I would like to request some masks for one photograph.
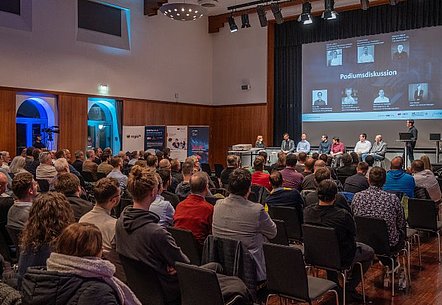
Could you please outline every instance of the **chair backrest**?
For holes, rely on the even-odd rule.
[[[269,191],[264,186],[258,185],[252,185],[251,188],[251,192],[248,200],[259,203],[264,204],[265,201],[269,194]],[[253,193],[254,195],[254,196],[252,195]]]
[[[215,173],[216,177],[220,178],[221,174],[221,173],[224,169],[224,166],[221,164],[215,163],[214,165]]]
[[[180,247],[183,252],[189,259],[191,264],[199,266],[201,263],[202,246],[200,246],[194,237],[191,231],[173,227],[168,227],[167,230],[172,236],[175,240],[176,244]]]
[[[431,200],[424,199],[408,198],[408,223],[411,228],[424,230],[435,231],[437,230],[437,210],[435,202]]]
[[[202,171],[206,172],[209,176],[210,177],[212,173],[210,166],[208,163],[201,163],[201,167]]]
[[[165,305],[165,300],[162,288],[160,284],[156,273],[151,267],[147,265],[142,262],[129,258],[120,254],[120,259],[127,279],[128,285],[143,305]]]
[[[20,236],[22,232],[22,229],[9,225],[5,225],[5,227],[13,243],[16,248],[17,258],[18,258],[20,252],[19,248],[19,244]]]
[[[399,198],[400,202],[405,194],[404,192],[390,190],[386,190],[386,192],[393,194],[394,194]]]
[[[337,175],[338,180],[341,182],[342,186],[345,184],[345,180],[350,176],[346,175]]]
[[[303,255],[300,249],[294,247],[264,243],[263,247],[266,265],[267,283],[267,287],[270,292],[274,292],[303,300],[309,301],[308,284]]]
[[[216,273],[214,271],[195,266],[183,264],[178,261],[175,265],[177,272],[181,294],[181,305],[224,305],[224,302]]]
[[[414,198],[421,199],[431,199],[428,192],[426,188],[422,187],[418,187],[416,186],[414,190]]]
[[[390,256],[390,251],[388,229],[385,220],[377,218],[364,216],[356,216],[354,217],[357,229],[357,241],[361,242],[373,248],[376,255]]]
[[[39,188],[40,192],[48,192],[50,187],[49,182],[48,180],[44,179],[38,179],[37,181]]]
[[[274,244],[284,245],[288,246],[289,244],[289,239],[287,234],[287,230],[285,224],[283,220],[275,219],[273,219],[273,220],[276,225],[277,229],[277,233],[276,237],[269,241]]]
[[[302,241],[302,229],[297,210],[293,207],[277,206],[269,207],[269,213],[273,219],[278,219],[284,221],[287,232],[287,235],[290,240]]]
[[[304,236],[304,250],[305,262],[308,264],[329,270],[342,270],[339,246],[337,236],[334,228],[318,226],[314,225],[304,224],[302,228]]]

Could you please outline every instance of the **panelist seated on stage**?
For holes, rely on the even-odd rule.
[[[262,135],[258,135],[257,138],[256,142],[255,143],[255,148],[263,148],[263,149],[265,148],[265,144],[263,140],[263,136]]]
[[[296,152],[304,152],[308,154],[310,151],[310,144],[307,140],[307,135],[304,133],[303,132],[301,136],[301,140],[297,145]]]
[[[328,136],[326,135],[322,135],[320,144],[319,145],[318,153],[321,154],[329,154],[331,149],[331,144],[328,140]]]
[[[345,146],[344,143],[340,142],[340,141],[339,137],[333,137],[330,154],[335,160],[334,164],[335,167],[339,167],[340,165],[340,160],[343,153],[344,155],[345,150]]]
[[[293,153],[295,150],[295,145],[294,141],[290,139],[290,137],[288,133],[285,133],[283,136],[283,140],[281,144],[281,151],[285,152],[286,153]]]
[[[366,158],[368,155],[373,156],[374,160],[379,161],[384,160],[387,149],[387,143],[383,141],[382,136],[383,135],[376,135],[375,140],[369,152],[370,153],[362,153],[361,157],[364,162]]]
[[[366,139],[367,138],[367,134],[365,133],[363,133],[359,135],[359,140],[356,144],[354,149],[354,153],[355,152],[360,156],[369,152],[371,148],[371,142]]]

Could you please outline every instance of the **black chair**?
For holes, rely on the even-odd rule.
[[[345,184],[345,180],[349,177],[351,176],[345,175],[337,175],[338,180],[341,182],[342,186],[346,185]]]
[[[265,201],[270,193],[269,192],[264,186],[256,185],[252,185],[251,187],[251,191],[250,195],[253,197],[248,197],[256,200],[254,200],[248,199],[251,201],[263,204],[264,206]],[[255,195],[253,196],[252,194],[253,194]]]
[[[215,271],[206,269],[199,267],[177,262],[175,266],[176,267],[178,279],[180,284],[181,300],[181,305],[217,305],[234,304],[240,296],[235,296],[232,300],[224,301],[220,286]]]
[[[414,198],[421,199],[431,199],[428,192],[426,188],[416,186],[414,190]]]
[[[336,304],[339,304],[337,289],[337,284],[331,281],[325,279],[307,276],[302,251],[294,247],[264,243],[263,248],[265,257],[267,278],[267,287],[270,293],[267,299],[267,303],[272,293],[282,297],[292,299],[298,301],[308,302],[310,304],[316,299],[330,291],[334,292],[336,299]]]
[[[336,272],[342,276],[343,280],[343,304],[346,305],[346,288],[347,274],[350,269],[350,266],[343,266],[341,263],[341,256],[337,236],[334,228],[317,226],[313,225],[305,224],[302,227],[304,238],[304,250],[305,262],[311,266],[330,271]],[[365,304],[365,287],[362,263],[357,262],[360,268],[362,288],[363,298]],[[327,252],[327,256],[323,254]]]
[[[287,230],[285,224],[283,220],[275,219],[273,219],[274,223],[276,224],[277,230],[277,235],[271,240],[270,241],[271,243],[276,244],[288,246],[289,244],[289,239],[287,234]]]
[[[205,199],[207,202],[213,205],[215,205],[217,201],[217,200],[221,199],[216,197],[210,196],[206,196]]]
[[[206,172],[209,176],[210,177],[211,177],[212,171],[209,164],[207,163],[201,163],[201,167],[202,171]]]
[[[156,272],[152,268],[144,263],[127,257],[120,254],[119,256],[127,279],[128,285],[143,305],[165,305],[165,298],[160,284]]]
[[[220,182],[218,177],[214,176],[210,176],[210,178],[214,185],[216,189],[220,188]]]
[[[224,166],[221,164],[216,163],[214,164],[215,174],[217,178],[220,178],[221,174],[221,173],[224,169]]]
[[[9,225],[5,225],[5,227],[15,247],[16,251],[17,261],[20,255],[19,242],[22,231],[22,229]]]
[[[173,227],[168,227],[167,230],[172,236],[175,240],[176,244],[180,247],[183,252],[189,259],[191,264],[199,266],[201,263],[202,246],[197,242],[191,231]]]
[[[97,180],[95,174],[91,172],[86,171],[82,171],[81,174],[83,177],[86,183],[87,182],[96,182]]]
[[[96,179],[97,181],[101,179],[106,177],[108,175],[102,172],[97,172],[96,175]]]
[[[420,231],[435,233],[438,239],[438,254],[439,262],[441,262],[441,253],[440,232],[442,229],[442,221],[437,221],[437,217],[438,213],[435,202],[431,200],[419,199],[413,198],[409,198],[408,203],[408,223],[411,228]]]
[[[178,195],[180,202],[184,201],[187,197],[188,196],[183,196],[178,194]]]
[[[398,198],[401,202],[402,200],[402,199],[405,194],[404,192],[390,190],[386,190],[386,192],[393,194],[395,194]]]
[[[39,188],[40,192],[44,192],[42,193],[48,192],[50,187],[49,182],[48,180],[44,179],[38,179],[35,181],[37,181]]]
[[[301,223],[299,217],[298,212],[295,207],[277,206],[269,207],[269,213],[272,219],[276,219],[284,221],[287,232],[287,235],[290,241],[302,242],[302,230]]]
[[[391,264],[389,267],[391,268],[392,298],[395,294],[394,288],[395,272],[395,257],[401,253],[405,253],[407,257],[407,261],[411,261],[408,258],[408,253],[407,249],[401,249],[396,252],[392,252],[390,248],[389,241],[388,229],[385,220],[377,218],[372,217],[360,216],[354,216],[357,229],[357,240],[373,248],[374,251],[377,257],[383,257],[390,260]],[[405,269],[407,266],[403,260],[404,264]],[[408,271],[408,276],[410,275]],[[408,279],[411,281],[411,278]]]

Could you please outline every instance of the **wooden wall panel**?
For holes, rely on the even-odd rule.
[[[5,150],[10,152],[11,156],[15,156],[16,150],[16,92],[11,89],[6,89],[0,88],[0,150]]]
[[[58,149],[65,148],[70,150],[73,157],[76,150],[82,150],[84,151],[87,145],[87,120],[88,108],[87,110],[88,103],[87,96],[82,95],[60,94],[58,97],[58,105],[60,134],[58,140]]]

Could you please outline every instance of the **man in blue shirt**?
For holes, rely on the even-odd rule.
[[[308,154],[310,151],[310,143],[305,139],[307,139],[307,135],[304,133],[302,133],[301,138],[301,140],[297,145],[296,151],[299,153],[300,152],[304,152]]]
[[[409,198],[413,198],[414,196],[415,182],[414,178],[403,170],[403,166],[404,162],[402,158],[398,156],[392,159],[391,164],[391,168],[387,173],[386,178],[386,182],[383,188],[386,191],[391,191],[402,192],[406,194]]]
[[[120,187],[126,188],[127,186],[128,177],[123,174],[122,174],[121,170],[123,165],[123,162],[121,158],[117,156],[114,156],[110,161],[110,165],[114,166],[113,167],[113,170],[106,176],[109,178],[115,178],[119,183]]]
[[[318,153],[321,154],[329,154],[331,149],[331,144],[328,140],[328,136],[326,135],[322,135],[320,145],[319,143],[319,148]]]

